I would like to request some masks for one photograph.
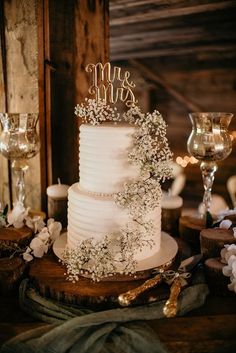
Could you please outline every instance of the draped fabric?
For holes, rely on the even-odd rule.
[[[149,304],[131,308],[121,308],[97,312],[93,312],[89,309],[58,303],[52,300],[43,298],[31,284],[27,279],[22,282],[20,289],[20,302],[21,308],[35,318],[45,322],[47,325],[28,331],[17,336],[4,344],[0,349],[0,353],[101,353],[167,353],[167,351],[161,343],[157,335],[148,324],[147,320],[163,318],[163,307],[166,301],[161,301]],[[180,296],[178,304],[178,315],[183,315],[189,311],[202,305],[208,293],[208,288],[206,284],[198,282],[183,290]]]

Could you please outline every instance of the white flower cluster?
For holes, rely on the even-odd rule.
[[[55,222],[54,219],[50,219],[47,221],[47,225],[41,220],[37,217],[27,221],[27,226],[34,230],[37,233],[28,246],[23,254],[23,257],[26,262],[33,260],[33,257],[40,258],[47,253],[50,247],[59,236],[62,228],[61,222]]]
[[[119,240],[122,252],[121,251],[121,256],[125,259],[126,255],[125,250],[128,249],[133,255],[135,251],[141,251],[144,246],[149,246],[151,249],[154,244],[153,238],[155,229],[154,226],[153,222],[150,220],[143,223],[140,222],[142,221],[128,223],[124,228],[121,228],[121,234]]]
[[[78,104],[75,108],[75,114],[81,118],[83,123],[89,123],[93,125],[98,125],[103,122],[108,121],[117,122],[121,120],[120,115],[117,111],[117,107],[112,107],[105,102],[104,100],[100,99],[96,100],[94,99],[90,99],[86,98],[84,103]]]
[[[161,196],[161,188],[160,184],[156,182],[157,181],[151,178],[147,179],[142,179],[128,182],[124,184],[124,190],[114,195],[115,201],[118,205],[124,208],[127,208],[130,214],[136,218],[146,213],[151,210],[154,210],[159,204]]]
[[[130,275],[134,273],[137,264],[134,258],[134,253],[140,251],[144,245],[152,247],[153,243],[149,238],[153,231],[153,224],[150,222],[144,226],[140,225],[139,232],[131,221],[131,224],[127,224],[126,227],[122,228],[119,233],[110,234],[106,236],[100,241],[94,241],[94,238],[87,239],[79,243],[77,247],[73,249],[66,248],[64,255],[64,263],[67,268],[67,277],[70,281],[74,282],[79,280],[79,275],[90,275],[93,281],[98,281],[102,278],[111,276],[115,273]]]
[[[228,216],[235,215],[236,215],[236,208],[232,209],[226,209],[222,211],[217,214],[218,220],[222,220],[224,218]]]
[[[171,163],[172,154],[169,148],[166,136],[166,125],[160,113],[155,111],[151,114],[145,114],[141,112],[139,107],[133,105],[124,115],[125,120],[129,123],[139,127],[133,136],[133,147],[129,154],[129,158],[130,162],[137,165],[140,169],[140,175],[138,180],[134,180],[124,184],[124,190],[115,195],[115,202],[120,206],[127,209],[133,220],[138,237],[136,237],[135,230],[132,234],[127,228],[126,233],[129,235],[131,242],[140,240],[142,244],[138,244],[141,252],[143,241],[149,233],[150,240],[155,229],[153,224],[145,219],[145,215],[159,205],[162,193],[160,183],[167,178],[171,177],[172,173]],[[142,223],[143,231],[136,227]]]
[[[234,244],[230,244],[232,245],[225,245],[225,247],[221,250],[221,254],[222,262],[226,264],[226,266],[224,266],[222,270],[224,275],[228,277],[230,277],[230,282],[232,282],[228,285],[228,289],[231,291],[234,291],[236,294],[236,245]]]
[[[94,281],[98,281],[100,278],[109,276],[109,274],[114,273],[115,269],[114,260],[111,253],[110,248],[110,240],[107,236],[101,241],[95,242],[93,238],[83,241],[74,249],[70,249],[66,248],[64,255],[64,263],[66,264],[67,268],[68,279],[73,282],[77,281],[79,279],[79,275],[85,275],[89,273]]]
[[[159,204],[161,197],[161,189],[160,182],[172,176],[172,170],[171,166],[172,154],[169,148],[166,136],[166,125],[160,113],[157,111],[145,114],[141,112],[140,108],[134,105],[122,117],[127,123],[137,126],[136,131],[133,136],[133,145],[131,150],[128,155],[130,163],[137,165],[141,171],[138,179],[125,183],[123,191],[114,195],[115,202],[120,206],[127,209],[130,216],[130,221],[125,227],[121,228],[118,234],[108,234],[102,241],[94,242],[93,238],[82,242],[78,245],[77,249],[72,250],[66,249],[64,256],[68,276],[69,280],[74,281],[78,280],[78,276],[86,272],[90,272],[93,280],[98,280],[102,277],[106,277],[114,273],[119,268],[119,273],[130,274],[135,273],[136,263],[134,257],[135,253],[142,250],[144,246],[152,247],[155,228],[153,222],[146,219],[147,213],[156,208]],[[120,115],[117,113],[116,108],[112,108],[103,101],[99,100],[87,99],[85,104],[76,105],[75,113],[82,118],[83,122],[89,123],[93,125],[97,125],[105,121],[121,121]],[[115,264],[119,264],[118,268]]]
[[[13,208],[11,212],[8,213],[7,218],[8,225],[10,226],[12,225],[13,227],[18,229],[23,227],[25,221],[28,217],[29,208],[25,209],[25,208],[21,202],[16,202],[18,203],[15,203]]]
[[[228,219],[225,219],[221,221],[219,225],[219,228],[226,229],[230,229],[233,223],[232,222],[232,221]],[[236,239],[236,227],[233,227],[232,229],[233,233],[233,235]]]
[[[25,225],[29,228],[33,230],[35,237],[31,241],[28,247],[24,250],[18,247],[13,251],[19,253],[23,253],[23,257],[26,262],[30,261],[35,257],[41,257],[48,252],[49,248],[60,234],[62,227],[61,222],[55,222],[54,219],[49,219],[46,225],[41,217],[39,216],[30,217],[28,213],[29,213],[29,208],[25,209],[25,208],[21,202],[16,202],[11,212],[6,215],[7,221],[4,226],[12,226],[15,228],[21,228]]]
[[[169,148],[168,141],[166,135],[166,124],[159,112],[155,110],[152,114],[149,113],[145,114],[141,112],[139,107],[133,106],[123,115],[126,121],[139,127],[133,137],[134,139],[133,148],[129,155],[129,160],[139,166],[144,178],[147,173],[158,182],[162,181],[164,182],[166,178],[170,178],[172,175],[171,160],[172,162],[172,154]]]

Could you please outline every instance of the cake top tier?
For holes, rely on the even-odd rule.
[[[137,178],[139,174],[139,170],[137,166],[132,165],[129,161],[129,153],[133,146],[133,138],[132,137],[136,129],[135,127],[128,125],[117,125],[105,123],[101,125],[82,124],[80,127],[80,147],[79,152],[80,174],[80,184],[81,188],[87,191],[102,194],[111,194],[122,190],[124,183],[134,178]]]

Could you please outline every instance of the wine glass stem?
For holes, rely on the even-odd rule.
[[[25,173],[23,169],[15,171],[16,175],[16,194],[17,202],[19,202],[23,204],[24,206],[25,196],[25,181],[24,177]]]
[[[23,160],[13,160],[11,164],[12,171],[14,172],[16,178],[15,187],[16,197],[16,201],[22,203],[20,204],[24,205],[25,199],[25,174],[28,168],[28,165],[26,161],[26,160],[21,159]]]
[[[211,196],[212,186],[214,181],[215,173],[217,170],[217,164],[214,162],[208,161],[210,162],[204,161],[200,163],[200,167],[202,174],[204,188],[203,205],[203,211],[201,215],[203,218],[205,217],[207,212],[209,212],[211,204]]]

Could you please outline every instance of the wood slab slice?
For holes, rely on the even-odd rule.
[[[71,304],[75,304],[93,308],[93,309],[115,307],[119,306],[117,299],[119,295],[142,284],[145,280],[141,279],[122,281],[116,281],[114,280],[95,282],[88,278],[84,277],[79,277],[79,280],[74,283],[67,280],[65,275],[66,269],[62,264],[58,262],[57,258],[51,254],[40,259],[36,259],[30,264],[29,275],[38,289],[41,295]],[[168,298],[169,292],[169,287],[164,284],[155,289],[150,292],[140,297],[135,304],[141,304],[148,301],[158,300]]]
[[[210,291],[215,295],[226,296],[235,295],[235,293],[228,290],[228,287],[227,287],[230,282],[230,278],[223,275],[222,270],[225,265],[221,261],[219,257],[215,258],[210,258],[206,260],[204,264],[205,266],[205,271],[207,282],[209,286]]]
[[[182,208],[181,206],[180,208],[172,209],[168,209],[162,208],[161,213],[161,220],[162,230],[175,237],[179,236],[179,219],[181,214]]]
[[[28,215],[32,218],[36,216],[40,216],[44,221],[46,218],[46,213],[44,212],[43,211],[30,209],[28,213]]]
[[[15,257],[11,258],[8,257],[4,258],[0,258],[0,293],[5,294],[14,289],[17,284],[21,278],[23,274],[26,267],[25,262],[22,258],[18,257]]]
[[[200,218],[195,217],[185,215],[187,216],[181,216],[179,220],[179,234],[182,239],[187,242],[195,254],[200,252],[200,234],[201,230],[205,228],[205,220]]]
[[[7,250],[10,247],[14,247],[14,243],[15,244],[23,247],[29,244],[32,234],[32,230],[29,228],[25,226],[21,228],[17,229],[11,226],[10,227],[4,228],[0,228],[0,257],[8,256],[12,251]]]
[[[201,231],[200,236],[201,254],[202,252],[204,259],[208,258],[219,257],[222,249],[226,244],[236,244],[236,239],[233,235],[233,230],[231,229],[215,228],[209,228]]]

